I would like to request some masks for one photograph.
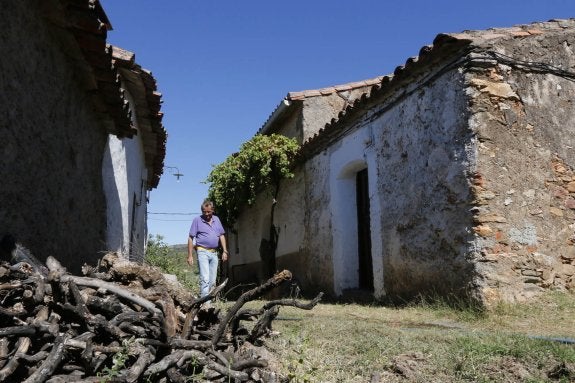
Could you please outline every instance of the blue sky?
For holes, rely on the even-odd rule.
[[[388,1],[384,0],[294,0],[287,2],[256,0],[166,0],[100,0],[114,28],[108,35],[108,42],[135,53],[138,64],[152,72],[163,96],[164,125],[168,133],[166,166],[177,167],[184,175],[178,183],[172,169],[166,169],[157,189],[152,190],[150,197],[148,226],[150,234],[161,234],[168,244],[185,243],[190,223],[207,193],[208,185],[203,183],[213,166],[221,162],[254,135],[288,92],[320,88],[389,74],[411,56],[416,56],[422,46],[430,44],[438,33],[509,26],[552,19],[575,17],[575,0],[485,0],[481,1],[435,0]]]

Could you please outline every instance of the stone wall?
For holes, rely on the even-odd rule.
[[[278,204],[278,213],[292,225],[302,209],[293,209],[303,191],[303,243],[297,251],[278,252],[278,260],[297,269],[303,286],[337,295],[357,284],[358,255],[353,182],[353,172],[368,169],[374,285],[373,296],[408,299],[421,294],[473,298],[488,306],[498,301],[524,300],[546,289],[575,290],[575,128],[574,35],[566,28],[552,24],[540,28],[469,32],[452,36],[439,35],[430,51],[435,55],[419,68],[416,59],[397,72],[398,76],[383,83],[380,89],[349,109],[341,119],[323,128],[325,117],[343,107],[346,101],[340,96],[305,99],[301,122],[304,140],[320,132],[308,147],[306,163],[297,169],[299,184],[288,184],[294,194],[293,204]],[[260,224],[260,211],[246,211],[240,236]],[[299,231],[293,230],[287,241],[299,241]]]
[[[306,189],[305,204],[305,235],[303,239],[304,257],[308,272],[302,282],[308,288],[314,287],[328,294],[333,294],[334,290],[333,241],[331,223],[332,212],[330,208],[329,158],[326,153],[322,153],[307,161],[304,168]]]
[[[483,55],[478,67],[448,71],[428,83],[413,82],[405,87],[398,102],[373,103],[354,119],[337,128],[348,133],[306,163],[308,215],[305,246],[310,266],[319,272],[314,275],[315,283],[327,288],[332,277],[335,294],[339,295],[338,285],[346,286],[355,272],[353,246],[344,252],[349,275],[328,272],[331,263],[336,270],[338,249],[354,237],[340,228],[334,218],[346,206],[333,202],[337,191],[325,181],[337,178],[345,165],[338,159],[344,148],[351,163],[360,157],[350,151],[356,136],[365,138],[363,161],[378,182],[370,191],[372,210],[372,254],[374,261],[374,279],[383,281],[381,286],[375,283],[374,296],[408,298],[420,294],[453,294],[477,299],[488,306],[497,301],[525,300],[546,289],[571,290],[575,289],[575,161],[573,128],[575,124],[575,85],[561,70],[575,67],[572,36],[566,35],[527,40],[507,39],[497,44],[498,53],[522,63],[521,70],[504,63],[486,67],[486,62],[494,62],[480,49],[476,50],[474,60]],[[349,220],[349,229],[353,230],[354,221]],[[377,157],[375,161],[370,159],[374,150]],[[556,52],[550,60],[549,49]]]
[[[304,293],[319,290],[336,296],[358,285],[357,240],[355,210],[355,172],[367,167],[370,180],[372,254],[374,270],[374,296],[381,298],[387,295],[407,298],[418,294],[454,292],[464,295],[474,276],[472,262],[466,257],[473,242],[473,213],[470,208],[472,196],[468,179],[474,166],[473,133],[467,126],[467,107],[462,74],[454,70],[429,83],[414,82],[408,86],[410,95],[395,101],[375,104],[350,127],[337,127],[349,132],[296,170],[296,178],[283,184],[276,210],[276,221],[280,226],[277,265],[294,270]],[[267,206],[260,197],[255,205],[243,211],[238,224],[241,262],[256,262],[257,245],[261,241]],[[281,230],[284,223],[303,226],[297,230]],[[309,113],[326,108],[330,107],[308,104]]]
[[[363,94],[369,91],[369,86],[359,88],[313,97],[308,97],[303,101],[302,120],[302,142],[304,142],[316,134],[342,110]]]
[[[500,300],[523,301],[546,289],[575,290],[574,220],[575,216],[575,172],[574,136],[575,118],[575,84],[555,70],[575,68],[575,58],[571,48],[575,42],[574,34],[566,34],[558,37],[533,39],[501,45],[499,49],[511,61],[469,73],[467,79],[472,100],[473,115],[469,123],[477,133],[479,158],[475,180],[474,190],[478,207],[475,230],[478,235],[476,252],[479,294],[487,305]],[[543,63],[536,70],[527,66],[522,69],[513,68],[513,61]]]
[[[228,233],[231,255],[229,263],[235,280],[263,281],[264,277],[261,262],[262,252],[262,240],[270,241],[269,231],[271,222],[271,211],[273,200],[272,193],[268,191],[259,194],[253,205],[242,210],[235,226],[239,228],[238,234]],[[305,258],[300,257],[300,252],[303,246],[305,213],[305,186],[302,173],[298,173],[293,179],[286,179],[281,182],[276,204],[274,221],[278,235],[277,239],[276,262],[277,269],[288,268],[297,278],[301,278],[296,270],[302,269],[298,265],[307,264]]]
[[[472,239],[472,214],[470,210],[471,194],[469,188],[468,178],[475,161],[472,132],[468,128],[466,122],[466,99],[462,85],[463,76],[456,70],[452,70],[431,82],[419,85],[402,101],[390,107],[386,104],[378,107],[385,111],[371,122],[377,154],[377,187],[371,198],[379,200],[380,211],[371,211],[380,221],[381,232],[372,235],[372,242],[380,241],[383,253],[372,256],[383,258],[383,281],[385,294],[391,297],[409,298],[419,294],[465,294],[472,276],[472,266],[466,255]],[[372,114],[378,115],[376,107]]]
[[[93,113],[88,94],[80,88],[68,55],[71,51],[66,51],[51,29],[36,12],[30,1],[11,0],[4,4],[0,17],[0,42],[2,49],[0,60],[0,123],[0,173],[2,180],[0,199],[0,235],[10,233],[42,260],[49,255],[55,256],[71,269],[77,270],[83,262],[93,262],[105,245],[106,210],[102,184],[102,159],[107,135]]]

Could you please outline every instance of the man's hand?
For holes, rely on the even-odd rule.
[[[193,254],[195,247],[194,243],[193,242],[193,238],[194,237],[190,236],[188,238],[188,255],[187,262],[191,267],[193,264]]]
[[[222,254],[222,261],[224,261],[224,262],[228,260],[228,251],[226,250],[224,250]]]

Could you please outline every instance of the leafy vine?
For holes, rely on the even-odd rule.
[[[279,184],[282,179],[293,177],[292,168],[293,162],[299,150],[299,145],[296,140],[279,134],[263,135],[258,134],[241,146],[239,152],[232,154],[223,162],[213,168],[206,181],[210,184],[208,196],[216,205],[218,217],[230,228],[238,218],[240,206],[253,204],[258,194],[264,190],[269,190],[275,199],[279,189]]]

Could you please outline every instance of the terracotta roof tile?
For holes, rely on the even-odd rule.
[[[131,112],[121,84],[119,70],[135,65],[134,54],[128,51],[113,48],[107,44],[107,31],[113,28],[98,0],[57,0],[53,2],[41,2],[41,12],[47,21],[70,33],[58,35],[66,46],[71,46],[71,52],[77,52],[74,60],[82,86],[89,92],[94,109],[99,115],[109,133],[122,137],[132,137],[136,132],[131,123]],[[146,165],[153,171],[148,178],[150,187],[156,187],[162,171],[165,154],[165,141],[167,134],[161,125],[160,100],[155,88],[155,81],[148,72],[142,71],[141,75],[148,101],[150,113],[149,120],[158,143],[153,162]]]
[[[518,37],[524,36],[528,36],[532,35],[527,31],[524,31],[523,30],[519,31],[515,31],[511,32],[511,35]]]
[[[304,94],[306,98],[308,97],[321,96],[322,94],[320,90],[308,90],[304,92]]]
[[[336,91],[340,92],[343,91],[348,91],[353,89],[353,87],[351,85],[347,84],[343,85],[339,85],[334,87]]]
[[[292,100],[298,100],[303,99],[307,96],[305,96],[305,92],[290,92],[287,97],[288,98]]]
[[[372,87],[369,96],[365,94],[339,113],[338,118],[334,119],[323,128],[319,130],[319,133],[310,138],[303,144],[301,154],[302,158],[320,148],[322,144],[326,143],[335,132],[338,123],[348,118],[369,99],[385,91],[391,84],[433,61],[434,56],[439,56],[451,50],[457,51],[473,44],[481,45],[483,42],[495,39],[529,38],[551,32],[558,31],[565,28],[575,28],[575,18],[573,19],[556,19],[543,23],[534,23],[527,25],[521,25],[508,28],[492,28],[487,30],[475,31],[470,30],[459,33],[442,33],[437,35],[433,41],[433,44],[424,46],[420,49],[418,57],[409,58],[405,64],[396,68],[393,75],[379,77],[379,84]],[[361,82],[346,84],[352,86]]]
[[[323,95],[327,95],[335,93],[337,91],[334,87],[330,87],[328,88],[324,88],[319,90],[320,94]]]
[[[166,149],[167,133],[162,124],[163,113],[160,111],[162,102],[161,95],[157,90],[157,86],[156,81],[151,72],[143,68],[135,62],[135,55],[131,52],[112,45],[113,57],[113,62],[117,67],[121,68],[121,72],[129,81],[128,87],[135,101],[137,112],[138,124],[143,134],[142,135],[146,165],[148,169],[148,185],[149,189],[157,187],[164,167],[164,161]]]
[[[359,81],[336,85],[328,87],[317,89],[308,90],[293,92],[289,92],[286,98],[290,100],[299,100],[311,97],[324,96],[339,92],[351,90],[380,83],[383,76],[379,76],[374,78]]]
[[[115,62],[120,63],[124,66],[128,65],[129,66],[133,65],[135,62],[135,54],[132,52],[121,48],[116,46],[111,46],[112,53],[113,59]]]
[[[257,134],[261,134],[265,132],[271,122],[278,114],[279,110],[283,108],[291,102],[304,100],[307,98],[324,96],[328,96],[335,93],[348,91],[365,87],[370,87],[370,89],[366,89],[365,92],[369,92],[373,86],[379,85],[384,76],[380,76],[360,81],[326,87],[318,89],[290,92],[287,95],[271,114],[263,125],[258,131]]]

